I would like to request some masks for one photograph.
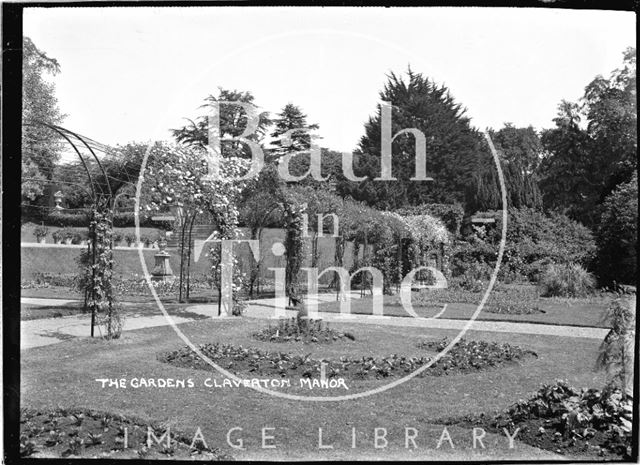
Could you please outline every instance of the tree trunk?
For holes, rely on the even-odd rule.
[[[190,265],[191,253],[192,235],[192,231],[196,216],[198,215],[196,211],[191,219],[188,235],[188,249],[187,256],[186,279],[186,299],[188,303],[190,296]]]
[[[187,223],[186,218],[181,225],[181,241],[180,264],[179,287],[179,302],[182,303],[183,285],[184,260],[184,246],[185,234]]]
[[[256,286],[256,282],[258,278],[259,266],[259,261],[260,257],[259,256],[257,262],[254,258],[252,253],[249,254],[249,259],[251,263],[251,272],[249,286],[249,297],[252,298],[254,297],[254,286]],[[254,226],[251,230],[251,237],[250,235],[251,240],[256,240],[258,237],[258,228]]]

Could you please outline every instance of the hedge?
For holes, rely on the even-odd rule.
[[[48,214],[43,221],[46,225],[64,227],[88,227],[89,223],[89,210],[76,213],[70,213],[62,211],[54,211]],[[135,217],[134,212],[115,212],[113,218],[113,223],[114,227],[135,227]],[[140,226],[167,230],[171,230],[173,226],[172,222],[164,221],[153,221],[150,216],[140,215]]]

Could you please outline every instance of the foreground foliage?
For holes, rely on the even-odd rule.
[[[20,417],[20,457],[46,457],[123,458],[146,459],[171,458],[178,459],[200,458],[211,460],[229,460],[233,458],[221,453],[219,449],[205,446],[201,441],[197,441],[192,445],[193,438],[171,428],[168,448],[166,436],[159,445],[152,439],[151,448],[147,443],[148,428],[151,427],[156,437],[160,440],[167,429],[159,424],[145,422],[138,419],[93,410],[56,408],[45,410],[22,409]]]
[[[556,452],[599,457],[605,457],[609,455],[621,456],[627,460],[631,455],[633,402],[617,388],[593,389],[585,389],[577,390],[561,380],[555,384],[542,386],[537,393],[527,400],[520,400],[502,413],[494,417],[483,415],[445,421],[453,424],[482,425],[489,431],[498,431],[505,427],[510,431],[520,428],[518,438],[531,445]]]

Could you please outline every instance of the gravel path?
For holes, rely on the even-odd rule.
[[[50,345],[69,338],[90,336],[90,315],[73,315],[68,317],[29,320],[21,322],[21,349]],[[342,322],[399,327],[417,327],[462,330],[469,321],[448,319],[445,308],[437,318],[415,318],[353,314],[345,315],[338,313],[319,312],[317,317],[329,322]],[[566,337],[603,339],[609,329],[598,328],[492,321],[474,321],[468,330],[546,335]],[[278,318],[275,311],[277,303],[282,309],[285,299],[271,298],[248,301],[245,315],[250,318],[269,319]],[[169,323],[163,315],[143,316],[129,316],[125,321],[125,331],[168,325]],[[37,306],[64,306],[77,301],[73,300],[55,299],[22,298],[21,303]],[[191,305],[185,311],[210,317],[217,318],[217,304]],[[312,299],[319,303],[335,301],[335,295],[327,293],[306,298]],[[190,318],[173,316],[173,321],[177,324],[194,321]],[[283,316],[295,316],[298,312],[286,309]],[[355,299],[360,297],[359,291],[352,291],[349,298]],[[96,326],[96,334],[101,334]]]

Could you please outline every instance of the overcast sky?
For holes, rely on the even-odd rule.
[[[476,128],[498,128],[508,121],[520,126],[551,127],[560,99],[577,100],[590,80],[600,73],[606,76],[622,63],[622,51],[635,43],[635,14],[628,12],[485,8],[253,8],[248,7],[176,8],[25,8],[23,33],[32,38],[36,45],[61,63],[61,73],[54,78],[61,110],[68,115],[63,126],[110,145],[170,138],[168,130],[184,123],[183,117],[195,117],[204,98],[219,87],[252,91],[257,105],[275,114],[289,101],[299,105],[308,115],[308,122],[320,124],[321,145],[346,152],[354,149],[363,131],[363,123],[375,110],[377,99],[389,71],[404,72],[410,63],[412,69],[448,86],[456,100],[464,105]]]

